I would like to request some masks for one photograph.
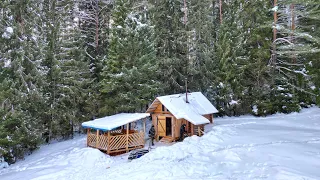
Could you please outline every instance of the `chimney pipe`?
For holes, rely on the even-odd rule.
[[[186,90],[186,103],[190,103],[188,101],[188,97],[187,84],[187,78],[185,78],[185,82]]]

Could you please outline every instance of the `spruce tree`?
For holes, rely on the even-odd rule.
[[[43,112],[41,107],[44,103],[44,99],[41,92],[42,78],[42,74],[38,67],[41,56],[39,47],[36,39],[39,33],[34,26],[38,18],[36,13],[40,11],[37,6],[32,3],[34,1],[22,2],[5,1],[1,3],[1,17],[0,28],[5,31],[1,33],[0,42],[0,49],[1,53],[0,58],[4,64],[0,64],[1,79],[0,87],[1,95],[0,101],[2,105],[1,109],[0,130],[0,146],[3,147],[0,156],[4,156],[7,161],[11,163],[15,161],[17,157],[23,157],[24,154],[37,148],[41,140],[41,116]]]
[[[189,70],[190,61],[188,55],[189,52],[188,47],[188,42],[187,21],[185,24],[184,15],[185,17],[184,5],[183,1],[177,0],[171,0],[169,1],[150,1],[153,7],[150,12],[151,22],[154,27],[155,39],[156,37],[155,43],[157,59],[160,65],[160,78],[162,82],[165,89],[166,94],[179,93],[184,92],[185,79],[190,75],[190,68]]]
[[[277,59],[272,66],[276,69],[274,74],[272,76],[276,79],[275,83],[281,83],[279,84],[274,84],[274,90],[279,89],[280,86],[285,86],[285,89],[278,93],[278,96],[282,102],[279,106],[287,108],[285,109],[278,107],[278,111],[287,112],[298,111],[302,107],[306,107],[315,101],[311,99],[318,97],[317,94],[312,93],[313,82],[311,77],[316,77],[307,70],[312,66],[308,65],[319,51],[319,36],[316,35],[314,28],[317,28],[317,22],[316,17],[319,16],[317,12],[319,11],[318,2],[310,0],[304,1],[288,1],[284,0],[279,2],[279,6],[276,8],[279,19],[276,25],[278,32],[278,38],[274,44],[276,44],[277,50],[276,55]],[[294,98],[295,100],[285,98],[281,98],[283,94],[288,94]],[[288,106],[295,107],[288,110]]]
[[[145,106],[159,93],[161,92],[159,83],[157,77],[158,66],[157,66],[155,50],[153,46],[153,32],[146,15],[147,12],[136,9],[132,9],[129,1],[125,0],[115,1],[113,12],[112,13],[113,20],[112,27],[108,58],[104,60],[104,68],[102,74],[103,80],[101,83],[101,91],[103,99],[103,105],[101,109],[101,114],[111,114],[119,112],[131,112],[145,110]],[[147,8],[147,4],[142,4],[145,8]]]

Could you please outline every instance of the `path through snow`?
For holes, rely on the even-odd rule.
[[[127,162],[128,154],[112,157],[106,155],[95,149],[85,147],[85,136],[81,136],[76,139],[45,146],[22,161],[0,171],[0,180],[29,179],[92,179],[96,180],[103,179],[172,179],[291,179],[320,179],[320,108],[315,108],[304,109],[301,113],[295,113],[287,115],[275,115],[264,118],[256,118],[252,116],[246,116],[235,118],[217,118],[214,125],[206,125],[206,134],[200,138],[195,136],[188,138],[183,142],[167,146],[158,147],[139,159]]]

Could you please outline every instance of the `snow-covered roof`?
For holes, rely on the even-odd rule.
[[[120,126],[136,121],[149,116],[151,115],[148,113],[119,113],[121,114],[111,115],[113,116],[108,116],[101,118],[89,121],[82,123],[82,127],[87,128],[97,129],[105,131],[110,130],[111,130]]]
[[[194,92],[192,93],[188,93],[188,102],[190,103],[186,103],[186,94],[177,94],[165,96],[157,97],[155,101],[152,104],[147,111],[147,113],[150,113],[154,111],[157,106],[161,103],[162,104],[178,119],[182,119],[182,118],[187,120],[195,125],[210,123],[210,121],[202,115],[217,113],[218,111],[210,102],[201,92]]]

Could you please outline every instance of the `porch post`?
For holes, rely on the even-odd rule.
[[[96,148],[98,148],[99,142],[99,130],[98,128],[96,135],[97,136],[96,139]]]
[[[157,133],[156,140],[158,143],[159,139],[159,135],[158,128],[159,130],[158,126],[159,124],[158,120],[158,116],[156,116],[157,123],[156,121],[157,124],[155,125],[157,125],[156,128],[156,135]]]
[[[108,136],[107,147],[107,154],[110,154],[111,147],[110,146],[111,142],[110,144],[110,129],[108,132],[107,138]]]
[[[130,151],[128,150],[129,136],[129,122],[127,125],[127,129],[126,142],[126,152]]]
[[[213,114],[211,114],[211,123],[214,124],[214,121]]]
[[[175,133],[176,121],[173,115],[171,118],[171,125],[172,125],[171,129],[172,133],[171,133],[174,140],[175,140]]]
[[[144,118],[143,121],[144,135],[146,132],[146,118]]]
[[[89,145],[89,139],[90,133],[89,135],[90,131],[90,128],[87,128],[87,148]]]
[[[143,133],[143,142],[145,145],[145,140],[146,126],[146,118],[144,118],[143,123],[144,132]]]
[[[194,134],[194,125],[191,123],[190,122],[191,126],[191,136],[195,135]]]

